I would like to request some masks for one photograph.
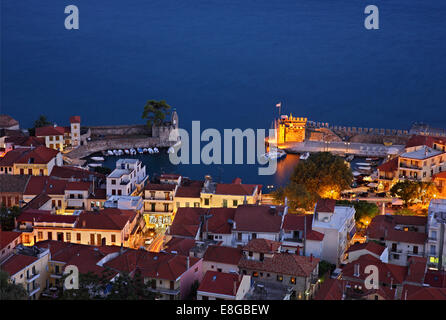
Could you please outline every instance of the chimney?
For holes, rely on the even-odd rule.
[[[85,228],[86,226],[86,220],[82,220],[82,227]]]
[[[187,271],[190,267],[190,258],[188,255],[186,258],[186,265]]]
[[[359,264],[355,264],[354,267],[354,275],[355,277],[359,277],[360,273],[360,266]]]

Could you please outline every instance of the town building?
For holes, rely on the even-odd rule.
[[[28,295],[28,300],[38,300],[44,288],[47,287],[48,275],[47,268],[50,254],[48,249],[42,249],[35,247],[25,247],[19,244],[15,249],[13,254],[7,257],[0,265],[0,269],[8,273],[11,282],[18,285],[22,285],[25,289]]]
[[[0,206],[10,207],[15,206],[21,207],[23,203],[23,196],[25,192],[26,188],[31,176],[25,175],[0,175]]]
[[[21,243],[21,234],[20,232],[12,231],[2,231],[0,228],[0,262],[7,258],[8,256],[12,254],[14,249],[17,245]]]
[[[249,291],[251,287],[251,277],[246,275],[240,275],[232,273],[226,273],[215,271],[207,271],[204,276],[197,290],[197,300],[243,300],[245,296]]]
[[[375,242],[368,242],[364,243],[356,243],[349,247],[346,253],[345,262],[350,263],[356,260],[360,257],[367,254],[372,256],[376,258],[385,263],[388,263],[389,253],[388,248]]]
[[[307,118],[299,117],[293,117],[291,113],[290,116],[284,115],[277,119],[275,123],[277,144],[283,144],[289,142],[303,142],[305,139],[305,133]]]
[[[388,260],[390,264],[407,266],[410,257],[425,257],[425,244],[427,240],[426,226],[428,218],[419,216],[385,215],[380,215],[373,218],[367,229],[366,234],[367,241],[375,241],[387,247],[389,254]]]
[[[172,223],[174,210],[174,199],[178,184],[165,182],[160,184],[148,183],[144,188],[143,196],[144,200],[144,217],[148,226],[154,228],[160,228],[164,229]]]
[[[117,195],[130,196],[135,195],[140,192],[143,188],[145,183],[148,178],[146,174],[146,168],[139,159],[119,159],[116,163],[116,168],[107,176],[106,183],[107,196]]]
[[[430,203],[428,211],[427,224],[427,239],[425,251],[428,258],[428,264],[430,268],[441,270],[446,270],[446,199],[433,199]]]
[[[346,250],[351,242],[356,231],[355,224],[355,208],[348,206],[337,206],[335,200],[331,199],[321,199],[316,204],[313,217],[312,230],[324,234],[323,243],[322,255],[321,259],[337,265],[343,262],[345,250]]]
[[[446,171],[444,171],[434,175],[432,180],[434,183],[438,191],[438,194],[435,195],[436,198],[445,199],[446,199]]]
[[[306,300],[311,298],[315,292],[318,279],[318,272],[319,258],[309,257],[288,253],[280,253],[280,242],[263,239],[252,239],[243,249],[243,256],[239,263],[239,267],[241,275],[250,275],[255,282],[254,286],[268,284],[274,285],[284,288],[290,292],[291,299],[302,299]]]
[[[57,125],[36,128],[35,135],[36,137],[44,139],[46,147],[57,150],[62,151],[69,149],[73,149],[85,144],[90,134],[90,130],[83,130],[81,133],[81,120],[79,116],[71,116],[70,119],[70,126],[66,127],[56,126]]]
[[[8,115],[3,115],[0,115],[0,129],[13,130],[19,130],[20,128],[19,122],[10,116]]]
[[[221,245],[209,245],[207,248],[203,257],[203,272],[205,273],[208,271],[214,271],[226,273],[238,273],[239,270],[238,267],[239,262],[242,257],[242,249],[240,248],[229,247]]]

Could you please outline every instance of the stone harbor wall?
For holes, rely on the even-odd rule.
[[[120,125],[116,126],[97,126],[89,127],[92,137],[104,136],[108,136],[112,135],[114,136],[137,135],[144,135],[151,136],[152,132],[150,128],[145,125]]]

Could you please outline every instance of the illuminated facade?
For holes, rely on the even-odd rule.
[[[305,139],[305,131],[307,120],[307,118],[299,117],[293,117],[291,113],[290,116],[281,116],[281,118],[277,120],[275,125],[276,131],[277,143],[282,144],[288,142],[303,142]]]

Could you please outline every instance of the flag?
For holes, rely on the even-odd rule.
[[[276,104],[276,107],[280,108],[281,106],[281,102],[280,102]]]

